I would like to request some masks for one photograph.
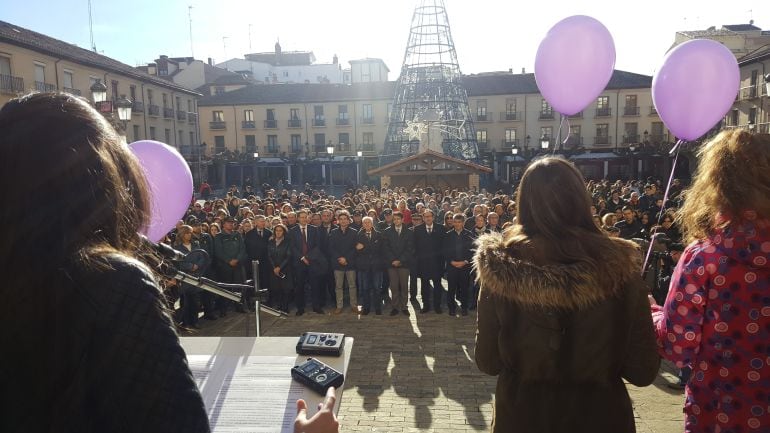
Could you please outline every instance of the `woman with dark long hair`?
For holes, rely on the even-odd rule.
[[[148,190],[137,160],[105,118],[86,101],[68,94],[39,93],[12,100],[0,108],[0,185],[24,185],[4,190],[4,199],[25,211],[22,219],[12,212],[0,212],[0,261],[5,269],[0,312],[2,319],[0,369],[6,373],[0,392],[4,415],[0,420],[0,431],[95,432],[120,431],[209,432],[206,411],[169,316],[163,308],[158,282],[150,267],[134,258],[143,251],[137,231],[148,222]]]
[[[679,214],[679,222],[690,245],[683,252],[673,273],[667,298],[661,311],[655,313],[661,355],[677,364],[677,368],[692,367],[692,373],[686,386],[685,431],[694,433],[770,431],[770,135],[749,133],[743,130],[723,131],[700,150],[698,169],[691,187],[684,192],[685,202]]]
[[[648,291],[640,277],[641,255],[634,243],[620,239],[610,239],[595,225],[590,212],[591,202],[582,176],[573,164],[560,158],[548,157],[532,163],[523,175],[518,190],[516,223],[501,234],[496,233],[480,236],[474,260],[480,284],[475,358],[480,371],[498,376],[493,427],[494,432],[601,432],[614,433],[635,431],[633,411],[623,378],[638,386],[650,385],[657,374],[659,363],[647,298]]]

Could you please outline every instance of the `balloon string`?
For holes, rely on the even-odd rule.
[[[679,139],[671,150],[670,155],[673,154],[674,156],[671,172],[668,181],[663,198],[663,202],[658,212],[657,225],[660,226],[662,220],[665,207],[668,200],[669,194],[677,164],[679,154],[683,140]],[[654,243],[654,237],[652,235],[641,271],[642,275],[643,276],[649,262]]]
[[[567,123],[567,132],[569,129],[569,122],[568,117],[559,112],[560,116],[560,120],[559,127],[557,133],[557,137],[555,141],[555,144],[552,150],[551,155],[555,155],[557,148],[557,144],[561,143],[563,148],[567,141],[570,135],[567,135],[562,142],[562,138],[561,140],[562,134],[562,129],[565,122]]]

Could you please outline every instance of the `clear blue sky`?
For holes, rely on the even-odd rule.
[[[415,0],[295,0],[291,1],[259,0],[136,0],[129,2],[110,0],[93,0],[94,39],[98,51],[131,65],[144,64],[163,54],[174,56],[190,56],[188,5],[192,5],[194,56],[201,59],[212,57],[218,62],[249,52],[249,23],[251,27],[251,52],[272,51],[277,37],[285,50],[308,50],[314,52],[319,63],[329,63],[336,53],[345,66],[351,58],[382,57],[391,70],[390,80],[396,79],[402,60]],[[747,23],[752,14],[756,25],[770,30],[770,0],[736,0],[729,2],[710,0],[651,0],[640,3],[614,0],[535,1],[497,0],[445,0],[462,70],[466,73],[525,68],[531,73],[538,44],[545,32],[560,19],[575,14],[586,14],[601,20],[613,34],[617,51],[616,68],[651,75],[674,39],[674,31],[699,29],[726,24]],[[0,19],[86,48],[90,48],[87,0],[1,0]]]

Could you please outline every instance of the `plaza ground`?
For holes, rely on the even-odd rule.
[[[434,313],[414,314],[414,308],[410,306],[411,315],[357,316],[347,311],[337,316],[308,313],[300,317],[291,316],[281,319],[262,313],[262,336],[297,336],[305,331],[341,332],[355,339],[339,415],[342,432],[485,432],[490,430],[496,379],[479,372],[473,360],[475,321],[474,311],[467,317],[450,317],[445,313],[440,316]],[[643,388],[628,386],[634,409],[637,431],[641,433],[680,433],[684,431],[682,407],[684,399],[683,392],[667,388],[667,383],[676,381],[674,368],[665,361],[653,385]],[[213,322],[201,320],[201,329],[181,333],[185,336],[255,336],[254,315],[231,312],[225,317]]]

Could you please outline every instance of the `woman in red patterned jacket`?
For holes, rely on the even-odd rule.
[[[692,243],[687,247],[675,270],[664,308],[654,314],[661,355],[682,367],[688,365],[694,369],[686,390],[685,415],[685,431],[689,433],[750,432],[770,432],[770,135],[733,130],[723,132],[702,148],[698,172],[681,211],[682,226]]]

